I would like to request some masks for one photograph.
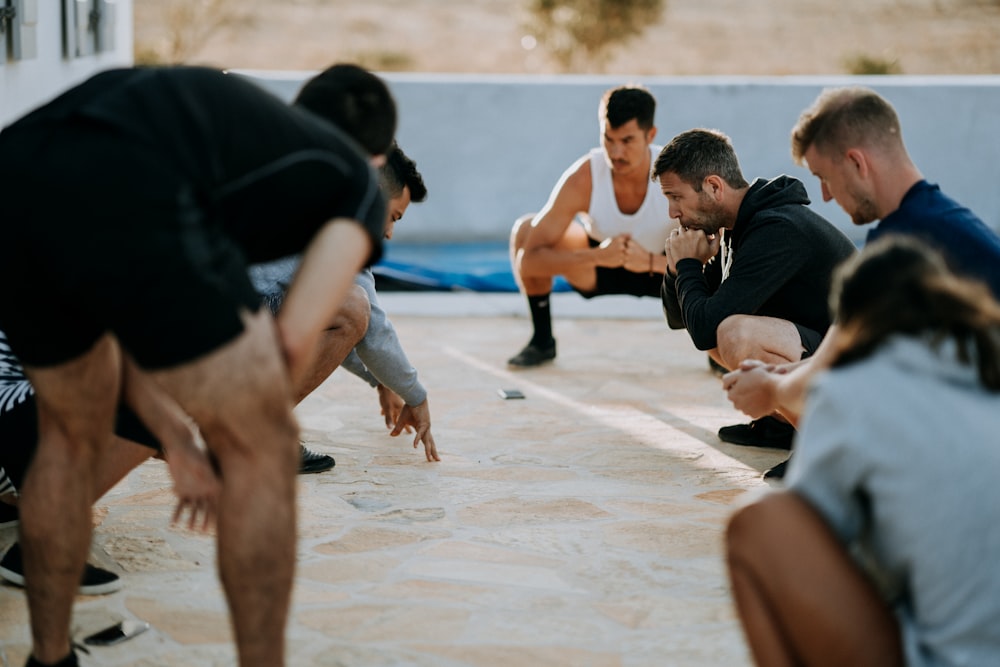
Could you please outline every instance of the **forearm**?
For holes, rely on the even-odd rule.
[[[351,352],[341,365],[346,370],[360,379],[367,383],[374,388],[378,386],[379,382],[361,360],[356,351],[352,350]]]
[[[417,378],[417,372],[410,362],[403,348],[395,329],[381,305],[375,288],[374,277],[367,271],[356,276],[356,281],[367,293],[370,305],[370,316],[368,328],[364,337],[356,346],[354,351],[359,360],[375,380],[400,396],[409,406],[420,405],[426,398],[426,391]]]
[[[720,323],[727,315],[739,312],[736,304],[726,304],[714,294],[702,269],[701,263],[696,260],[688,258],[677,262],[678,274],[674,282],[680,316],[696,348],[700,350],[709,350],[717,347],[717,330]]]
[[[802,414],[810,385],[818,375],[830,367],[838,352],[837,337],[838,327],[832,325],[814,355],[798,363],[785,374],[777,375],[774,390],[774,396],[778,411],[788,419],[795,426]]]
[[[363,340],[356,348],[359,358],[377,381],[400,396],[407,405],[415,406],[426,400],[427,392],[419,381],[417,372],[410,362],[398,341],[394,329],[390,335],[381,337],[376,344],[369,345]]]
[[[280,338],[293,386],[297,384],[312,361],[319,336],[339,309],[355,276],[371,252],[371,242],[363,227],[351,220],[335,220],[325,225],[316,235],[306,251],[301,265],[289,290],[277,319]]]

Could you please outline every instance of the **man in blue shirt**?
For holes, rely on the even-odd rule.
[[[880,221],[868,234],[867,242],[891,234],[916,236],[942,254],[954,273],[986,283],[1000,300],[1000,236],[969,210],[943,194],[937,186],[926,181],[905,148],[898,116],[890,103],[875,92],[862,86],[825,90],[803,114],[792,132],[792,154],[797,163],[804,163],[821,182],[823,200],[835,199],[857,225]],[[770,366],[750,359],[724,378],[724,387],[735,407],[755,419],[779,412],[794,425],[800,414],[811,377],[828,366],[832,336],[829,332],[815,355],[799,365]],[[784,474],[781,467],[773,476]]]

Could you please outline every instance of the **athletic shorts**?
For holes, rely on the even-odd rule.
[[[802,355],[802,359],[810,357],[815,353],[825,335],[796,323],[793,323],[798,331],[804,351]]]
[[[0,283],[9,288],[0,304],[0,325],[6,332],[12,348],[25,365],[42,367],[60,364],[84,354],[105,332],[112,332],[142,368],[153,369],[172,367],[205,355],[237,337],[243,330],[242,311],[256,312],[260,300],[249,280],[242,252],[221,230],[221,223],[211,219],[210,208],[168,161],[134,141],[109,132],[94,121],[78,120],[58,126],[23,130],[3,142],[0,179],[4,184],[4,209],[0,219],[0,236],[5,242],[4,262],[0,262]]]
[[[659,273],[635,273],[622,268],[596,267],[596,274],[597,279],[595,289],[591,291],[584,291],[574,288],[575,291],[585,298],[589,299],[597,296],[622,294],[640,297],[647,296],[659,298],[663,281],[663,275]],[[599,242],[591,238],[589,240],[591,248],[599,246]]]
[[[34,395],[30,394],[21,401],[0,413],[0,467],[5,470],[15,487],[21,489],[26,471],[38,446],[38,422],[36,401]],[[159,452],[161,447],[158,441],[146,428],[134,413],[125,406],[121,406],[118,413],[115,429],[115,433],[121,437],[141,444]]]

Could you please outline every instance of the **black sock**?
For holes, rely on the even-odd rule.
[[[550,304],[550,294],[543,294],[545,295],[527,296],[534,332],[533,336],[530,342],[534,345],[543,346],[548,346],[553,339],[552,330]]]
[[[56,663],[50,665],[46,665],[36,660],[33,655],[29,656],[28,662],[26,663],[26,667],[78,667],[78,661],[75,652],[71,650],[71,653],[65,658]]]

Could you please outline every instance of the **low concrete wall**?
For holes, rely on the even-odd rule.
[[[628,78],[577,76],[554,77],[386,74],[401,111],[398,139],[405,151],[416,160],[428,184],[429,198],[424,204],[413,206],[394,236],[402,243],[505,240],[515,217],[542,207],[563,169],[598,142],[597,104],[607,88],[630,82]],[[731,135],[748,179],[786,173],[804,180],[816,211],[844,229],[854,240],[862,240],[866,228],[856,228],[834,202],[822,203],[818,181],[807,171],[791,162],[788,133],[802,111],[824,87],[860,84],[874,88],[892,102],[900,115],[907,147],[923,174],[1000,231],[1000,191],[994,165],[1000,157],[1000,76],[950,77],[885,76],[881,77],[727,77],[642,78],[634,81],[648,86],[658,100],[658,144],[691,127],[714,127]],[[291,98],[310,72],[245,72],[284,98]]]

